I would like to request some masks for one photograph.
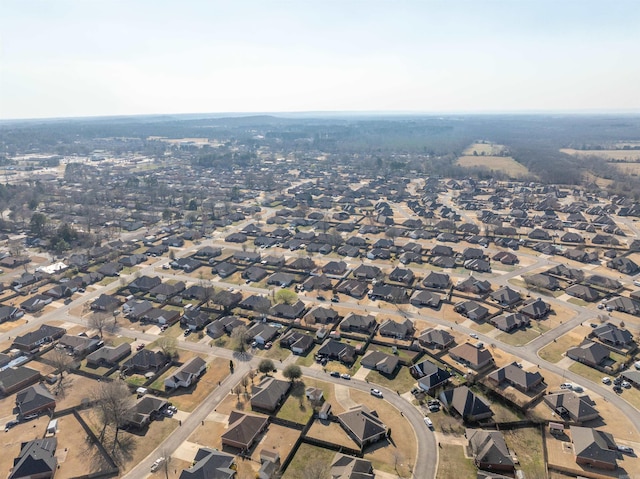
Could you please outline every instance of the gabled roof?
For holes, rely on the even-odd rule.
[[[571,426],[570,430],[576,457],[616,465],[617,454],[616,450],[616,445],[612,435],[606,432],[587,427]]]
[[[255,439],[257,435],[264,427],[268,421],[267,417],[260,416],[232,411],[229,417],[229,425],[227,430],[221,437],[224,443],[225,439],[236,444],[241,444],[248,448]]]
[[[579,422],[590,420],[595,418],[599,415],[597,410],[593,406],[593,401],[587,396],[579,396],[572,391],[563,391],[558,393],[545,395],[543,398],[545,403],[555,411],[558,412],[558,410],[565,411],[570,416],[571,420]]]
[[[24,389],[16,394],[16,404],[21,414],[27,414],[32,411],[37,410],[52,403],[55,405],[55,398],[46,388],[43,384],[37,384]]]
[[[208,448],[200,448],[196,454],[193,465],[188,469],[183,470],[178,479],[234,479],[236,472],[235,468],[232,468],[235,462],[235,456],[230,454]]]
[[[440,398],[447,407],[453,409],[464,418],[478,418],[491,417],[493,413],[488,405],[482,399],[477,396],[466,386],[459,386],[459,387],[442,392]]]
[[[251,405],[270,410],[274,410],[282,399],[287,393],[291,385],[289,382],[276,379],[272,377],[265,377],[258,385],[252,386],[252,390]]]
[[[510,467],[513,468],[514,464],[503,436],[502,432],[477,429],[466,429],[465,435],[469,441],[472,453],[475,457],[476,463],[485,467],[496,467],[501,469]]]
[[[378,437],[382,434],[386,434],[388,430],[387,426],[378,418],[376,412],[369,409],[363,405],[359,405],[337,416],[340,423],[346,431],[352,435],[356,442],[361,446],[367,442]]]
[[[330,474],[332,479],[374,479],[373,468],[371,462],[367,460],[345,455],[337,452],[331,464]]]
[[[513,362],[491,373],[488,378],[498,383],[505,381],[522,389],[527,390],[544,380],[541,374],[537,371],[534,373],[527,371],[518,366],[516,362]]]
[[[27,442],[21,444],[21,448],[19,456],[14,460],[13,469],[8,479],[28,477],[43,475],[50,473],[52,477],[56,470],[57,466],[57,460],[54,455],[57,447],[57,438],[53,438],[37,439]]]

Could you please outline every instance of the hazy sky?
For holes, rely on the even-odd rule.
[[[281,0],[122,0],[0,0],[0,118],[18,118],[196,112],[357,111],[473,112],[551,110],[640,110],[640,1],[540,0],[469,1]]]

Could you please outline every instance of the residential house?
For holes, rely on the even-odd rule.
[[[229,417],[227,430],[221,436],[221,441],[223,446],[227,446],[234,447],[243,451],[248,451],[256,441],[258,437],[268,426],[268,417],[244,413],[236,411],[232,411]]]
[[[275,327],[268,324],[264,322],[256,322],[251,326],[247,332],[247,337],[254,341],[260,345],[264,345],[269,342],[275,339],[278,334],[279,330]]]
[[[492,417],[493,413],[487,403],[482,399],[476,395],[466,386],[459,386],[459,387],[442,392],[439,396],[440,401],[450,412],[454,412],[463,418],[464,422],[475,422]]]
[[[284,288],[288,287],[293,284],[296,278],[293,274],[281,272],[278,272],[271,275],[267,280],[267,285],[274,285],[279,286]]]
[[[269,273],[263,268],[259,266],[254,265],[244,270],[241,275],[243,279],[247,280],[249,282],[258,282],[267,277]]]
[[[180,319],[181,324],[185,325],[189,329],[193,331],[203,329],[211,320],[210,314],[203,311],[198,308],[188,308],[190,309],[185,309]]]
[[[481,321],[489,315],[489,310],[485,307],[472,300],[469,300],[458,303],[454,306],[454,311],[459,313],[466,317],[475,321]]]
[[[9,474],[8,479],[53,479],[58,468],[58,460],[55,454],[57,446],[57,440],[54,436],[49,438],[37,439],[21,443],[19,455],[13,461],[13,466]]]
[[[497,328],[503,331],[508,332],[514,331],[514,330],[527,327],[530,325],[530,318],[520,313],[511,313],[492,317],[489,321]]]
[[[544,403],[548,405],[554,412],[564,419],[577,423],[581,423],[599,418],[599,414],[594,405],[595,404],[587,395],[579,396],[572,391],[562,391],[560,392],[543,396]]]
[[[41,374],[39,371],[23,366],[13,368],[11,367],[1,370],[0,371],[0,393],[6,396],[37,382],[41,379]]]
[[[610,323],[606,323],[597,327],[592,331],[592,335],[599,339],[602,342],[610,345],[614,347],[630,347],[633,343],[633,335],[628,330],[619,328],[615,325]]]
[[[337,417],[339,423],[345,431],[358,445],[362,450],[366,446],[387,437],[390,431],[388,427],[380,420],[376,412],[363,405],[359,405],[354,407],[339,415]]]
[[[117,297],[110,295],[105,294],[101,294],[97,299],[92,302],[90,308],[95,311],[111,312],[117,309],[121,305],[121,301]]]
[[[356,457],[346,455],[338,452],[334,457],[330,467],[330,475],[331,479],[374,479],[375,476],[371,462],[367,460]]]
[[[568,287],[565,291],[568,295],[581,299],[588,302],[594,302],[598,300],[600,296],[598,291],[586,285],[579,284],[575,284]]]
[[[157,276],[151,277],[144,275],[133,280],[128,286],[129,291],[134,294],[139,293],[145,293],[151,290],[162,283],[161,277]]]
[[[124,363],[121,369],[126,373],[145,373],[151,371],[156,372],[168,362],[168,358],[161,352],[142,349]]]
[[[225,316],[212,322],[208,325],[206,329],[208,335],[215,339],[219,338],[226,334],[231,334],[234,328],[240,326],[244,326],[246,323],[236,316]]]
[[[526,316],[532,319],[540,319],[547,315],[551,311],[551,307],[549,303],[544,302],[541,298],[536,298],[538,299],[533,299],[524,303],[523,307],[519,311]]]
[[[399,360],[397,356],[391,355],[373,350],[368,352],[361,360],[361,365],[366,368],[370,369],[374,369],[382,373],[390,376],[393,375],[400,364]]]
[[[624,312],[631,315],[640,316],[640,301],[625,297],[620,296],[612,299],[606,302],[605,305],[607,309]]]
[[[140,429],[145,427],[154,419],[158,417],[163,409],[165,409],[168,404],[166,400],[152,396],[146,395],[138,400],[130,409],[128,415],[128,425],[135,428]]]
[[[374,331],[377,325],[375,318],[371,315],[362,315],[354,313],[350,313],[340,324],[340,328],[342,331],[355,332],[365,334],[369,334]]]
[[[257,385],[252,386],[251,406],[253,410],[267,411],[271,413],[275,412],[285,400],[292,383],[288,381],[279,380],[272,377],[266,377]]]
[[[378,331],[380,335],[386,337],[390,337],[398,339],[404,339],[411,338],[415,331],[412,320],[406,319],[400,323],[390,319],[388,319],[382,323]]]
[[[478,295],[483,295],[491,291],[491,285],[489,281],[483,280],[479,280],[472,275],[460,281],[453,287],[457,290]]]
[[[235,307],[239,305],[242,300],[242,293],[238,291],[221,290],[213,296],[212,301],[215,304],[221,307],[226,311],[230,310]]]
[[[16,337],[11,346],[25,352],[29,352],[37,348],[43,344],[52,342],[62,337],[67,332],[64,328],[43,324],[37,330],[29,332],[21,336]]]
[[[24,316],[24,312],[18,308],[12,306],[0,305],[0,323],[13,320],[18,319]]]
[[[315,323],[326,324],[335,322],[340,319],[339,313],[335,310],[331,308],[320,307],[316,307],[305,315],[305,322],[309,324],[317,324]]]
[[[149,294],[154,297],[159,301],[165,301],[170,298],[184,291],[185,289],[185,282],[179,281],[171,284],[169,283],[162,283],[156,286],[149,291]]]
[[[52,302],[52,297],[41,294],[36,294],[20,304],[20,308],[25,311],[30,313],[34,313],[39,311]]]
[[[467,342],[460,345],[454,348],[449,351],[450,356],[455,360],[477,371],[494,364],[494,360],[490,352],[483,347],[478,347]]]
[[[75,357],[83,357],[94,351],[103,344],[102,340],[97,336],[91,337],[84,335],[73,335],[65,334],[60,339],[57,346],[65,349]]]
[[[579,346],[568,349],[566,353],[569,358],[592,367],[599,367],[609,356],[609,350],[599,343],[596,343],[589,340],[584,340]]]
[[[306,354],[311,349],[314,344],[314,337],[307,334],[292,329],[280,339],[280,346],[291,350],[293,354],[302,355]]]
[[[32,414],[38,414],[44,411],[53,411],[56,406],[56,402],[55,398],[46,388],[42,383],[39,383],[22,390],[17,393],[16,398],[16,405],[19,415],[23,417]]]
[[[331,261],[322,268],[322,272],[327,275],[338,276],[342,276],[346,273],[347,269],[347,264],[343,261]]]
[[[287,319],[294,319],[302,317],[305,309],[305,304],[299,300],[295,303],[290,305],[291,304],[282,303],[274,305],[270,310],[270,314]]]
[[[397,266],[389,275],[389,281],[397,282],[402,284],[409,285],[414,281],[415,275],[410,269],[404,269]]]
[[[479,469],[486,469],[492,471],[513,471],[515,467],[511,454],[507,446],[502,432],[496,431],[477,429],[466,429],[465,436],[469,442],[469,448],[474,458],[474,462]]]
[[[311,276],[302,284],[302,288],[306,291],[321,290],[328,290],[332,288],[332,284],[330,279],[324,274],[317,276]]]
[[[515,362],[513,362],[491,373],[487,377],[490,383],[493,383],[496,387],[505,382],[519,390],[525,393],[535,388],[545,380],[538,371],[533,373],[525,370]]]
[[[206,362],[201,357],[196,356],[183,365],[175,372],[164,380],[165,389],[174,389],[180,387],[187,388],[194,384],[206,369]]]
[[[521,300],[520,294],[509,287],[505,286],[491,293],[490,297],[499,304],[504,307],[511,306],[515,304]]]
[[[238,306],[244,309],[256,311],[260,312],[264,312],[268,311],[271,307],[271,301],[268,297],[256,294],[248,297],[240,302]]]
[[[234,479],[236,476],[236,456],[212,449],[201,447],[198,450],[193,461],[193,465],[187,469],[183,469],[178,479]]]
[[[441,329],[428,328],[422,331],[417,339],[420,345],[427,348],[432,349],[444,350],[453,345],[455,339],[448,331]]]
[[[317,354],[320,356],[326,357],[332,360],[339,360],[346,364],[352,364],[355,360],[355,348],[349,344],[343,343],[334,339],[330,339],[318,350]]]
[[[420,307],[423,306],[427,306],[436,309],[440,306],[441,300],[441,296],[438,294],[430,291],[424,290],[415,290],[409,301],[412,305]]]
[[[235,273],[238,269],[236,265],[229,263],[225,261],[215,265],[212,269],[213,274],[217,274],[222,278],[226,278],[230,276]]]
[[[449,275],[432,271],[424,278],[422,282],[423,286],[430,288],[439,289],[445,289],[449,287],[450,283],[450,279]]]
[[[428,393],[437,388],[444,385],[449,381],[451,374],[447,371],[440,368],[428,360],[425,360],[410,367],[409,370],[412,376],[418,380],[418,387]]]
[[[377,266],[361,264],[357,268],[353,270],[353,274],[354,278],[364,280],[370,280],[377,279],[382,277],[382,271]]]
[[[348,279],[341,282],[336,289],[338,293],[345,294],[353,297],[358,299],[363,297],[369,290],[368,285],[366,282],[353,279]]]
[[[616,448],[617,447],[613,436],[609,433],[591,428],[578,426],[571,426],[570,430],[576,462],[578,465],[587,465],[598,469],[613,470],[617,469],[617,460],[618,454]]]
[[[118,364],[124,358],[131,354],[131,345],[125,342],[117,346],[105,346],[86,356],[87,366],[92,367],[112,367]]]
[[[131,299],[124,304],[122,310],[126,317],[132,320],[139,320],[145,317],[146,314],[154,307],[152,303],[147,300]]]

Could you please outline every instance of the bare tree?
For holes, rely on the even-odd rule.
[[[64,374],[70,367],[72,362],[72,358],[68,355],[65,349],[57,347],[53,349],[50,359],[57,373],[60,374],[60,381],[62,381]]]
[[[156,345],[160,348],[161,352],[167,357],[171,359],[176,359],[178,356],[177,346],[177,342],[176,338],[171,337],[167,336],[163,336],[156,340]]]
[[[125,382],[121,380],[116,380],[109,382],[105,381],[100,383],[95,392],[94,399],[96,406],[96,411],[103,427],[100,434],[99,440],[104,442],[105,433],[108,427],[114,428],[115,433],[112,448],[112,452],[118,444],[118,433],[121,428],[127,424],[132,414],[132,409],[134,401],[129,389]]]
[[[245,394],[247,394],[247,390],[249,383],[249,379],[248,374],[247,376],[243,376],[243,377],[241,380],[241,385],[243,386]]]
[[[329,475],[330,470],[329,468],[329,464],[320,460],[315,460],[305,465],[305,479],[326,479]]]
[[[234,350],[235,350],[241,353],[244,353],[246,349],[247,341],[249,337],[247,333],[248,330],[246,326],[241,325],[234,328],[231,334],[231,337],[234,342]]]
[[[87,323],[89,327],[98,331],[101,339],[103,338],[103,332],[107,327],[110,321],[110,314],[106,312],[98,311],[92,314],[88,319]]]

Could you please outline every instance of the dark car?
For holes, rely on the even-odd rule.
[[[330,374],[331,376],[336,377],[340,377],[340,373],[337,371],[331,371]]]
[[[8,422],[7,422],[5,426],[5,432],[8,432],[10,429],[19,424],[19,421],[17,420],[12,420]]]
[[[617,394],[621,394],[623,390],[621,386],[616,385],[613,387],[613,391],[617,393]]]

